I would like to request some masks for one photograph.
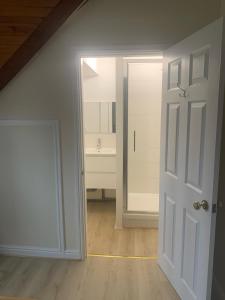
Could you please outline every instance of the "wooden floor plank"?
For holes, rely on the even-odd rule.
[[[0,300],[35,300],[30,298],[25,298],[11,297],[3,297],[5,296],[1,297],[0,295]]]
[[[152,231],[149,229],[126,229],[118,231],[114,230],[115,212],[115,203],[111,202],[107,206],[101,205],[88,205],[88,222],[89,234],[88,239],[89,251],[106,252],[109,257],[89,257],[84,261],[61,260],[37,258],[8,257],[0,256],[0,295],[7,297],[23,297],[19,300],[27,300],[27,298],[38,300],[139,300],[181,300],[167,279],[158,266],[155,259],[122,258],[122,255],[156,255],[157,245],[157,230]],[[121,254],[120,258],[113,257],[110,253]]]
[[[49,259],[1,257],[0,260],[0,294],[11,297],[13,296],[36,299],[37,300],[129,300],[178,300],[180,299],[158,266],[156,261],[144,260],[111,259],[99,257],[89,257],[85,262],[79,261],[57,260]]]
[[[127,256],[157,256],[158,234],[158,229],[131,228],[115,229],[115,220],[116,206],[115,201],[88,201],[87,210],[88,210],[87,225],[88,252],[92,254],[122,255]]]

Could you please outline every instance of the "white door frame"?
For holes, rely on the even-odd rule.
[[[75,61],[74,60],[75,65],[73,78],[75,79],[74,91],[74,127],[76,136],[77,144],[76,154],[78,165],[74,166],[78,169],[78,192],[80,201],[79,202],[79,210],[80,240],[80,247],[81,259],[85,260],[87,256],[87,230],[86,226],[87,220],[87,212],[85,184],[85,173],[84,150],[83,109],[82,97],[81,74],[81,66],[80,64],[81,58],[90,57],[114,57],[141,56],[159,55],[161,53],[170,45],[164,44],[159,45],[154,45],[146,47],[128,46],[130,47],[116,46],[110,49],[98,48],[91,49],[79,48],[74,48],[73,50]],[[122,220],[123,208],[123,202],[122,206],[117,209],[121,215]]]

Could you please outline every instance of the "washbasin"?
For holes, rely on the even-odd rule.
[[[103,147],[99,149],[95,148],[86,148],[85,150],[85,154],[89,156],[112,156],[116,155],[116,149],[114,148],[109,148]]]

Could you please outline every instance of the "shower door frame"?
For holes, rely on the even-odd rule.
[[[123,179],[123,189],[124,201],[123,212],[124,214],[135,215],[141,215],[145,216],[152,215],[156,215],[155,212],[147,211],[142,211],[128,210],[128,153],[128,118],[129,118],[128,113],[129,104],[128,93],[128,79],[129,71],[128,64],[131,63],[141,63],[139,62],[146,63],[159,62],[160,60],[163,64],[163,56],[162,52],[154,52],[154,54],[150,54],[149,56],[155,57],[159,56],[161,58],[145,58],[143,55],[143,58],[138,58],[134,59],[128,58],[124,59],[123,66],[123,105],[124,110],[123,112],[124,116],[123,137],[123,170],[124,174]],[[160,114],[160,120],[161,118],[161,112]]]

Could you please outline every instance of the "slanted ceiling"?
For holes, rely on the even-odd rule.
[[[87,1],[81,0],[0,0],[0,89],[2,89],[25,65],[69,16],[74,11]]]

